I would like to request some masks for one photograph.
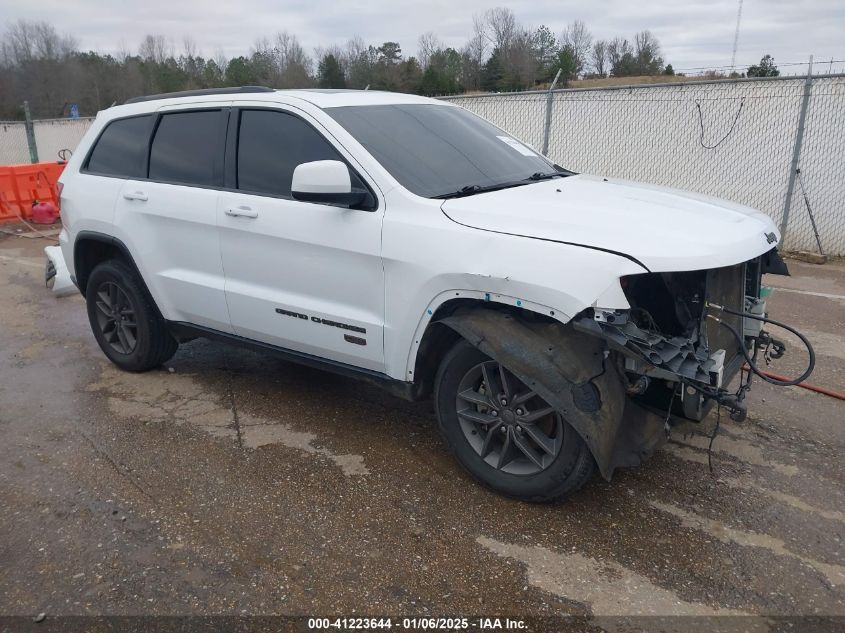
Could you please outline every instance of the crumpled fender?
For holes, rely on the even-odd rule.
[[[573,327],[551,322],[529,322],[497,310],[476,308],[457,312],[439,321],[455,331],[482,352],[501,363],[561,413],[563,417],[581,436],[591,451],[603,477],[609,481],[616,467],[638,465],[652,454],[666,439],[663,419],[635,404],[626,396],[624,383],[614,363],[606,358],[604,343],[599,339],[574,332]]]

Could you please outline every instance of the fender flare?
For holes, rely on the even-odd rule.
[[[459,311],[438,321],[455,331],[483,353],[500,362],[556,409],[584,440],[591,452],[603,477],[609,481],[616,467],[638,466],[666,441],[663,419],[634,403],[625,393],[624,381],[601,340],[575,332],[573,328],[553,321],[527,322],[500,310],[476,308]]]
[[[141,288],[150,304],[158,316],[163,319],[162,313],[130,251],[126,244],[118,238],[104,233],[88,230],[83,230],[76,235],[73,244],[74,269],[76,274],[75,282],[84,298],[87,287],[87,278],[90,271],[82,278],[79,274],[81,259],[80,241],[95,241],[114,248],[120,253],[125,262],[135,273]]]
[[[95,231],[87,230],[83,230],[78,232],[73,242],[73,250],[74,268],[77,284],[83,296],[87,285],[87,274],[83,277],[78,273],[81,267],[82,253],[80,249],[80,243],[86,241],[93,241],[101,243],[114,248],[119,251],[129,265],[134,269],[136,273],[139,273],[137,266],[127,246],[119,239],[111,235]]]

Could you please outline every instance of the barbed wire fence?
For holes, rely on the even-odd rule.
[[[807,194],[822,246],[828,255],[845,256],[845,74],[781,78],[719,80],[518,93],[452,96],[443,98],[487,118],[567,169],[693,191],[747,205],[768,213],[784,233],[783,249],[819,251],[803,192]],[[548,147],[543,148],[548,119]]]
[[[748,205],[769,214],[784,233],[783,248],[790,251],[823,249],[827,255],[845,256],[845,74],[811,75],[801,78],[734,79],[580,89],[442,97],[486,118],[568,169],[688,190]],[[31,162],[34,152],[36,160],[57,161],[61,149],[74,150],[94,118],[33,120],[28,138],[25,122],[0,122],[0,165]]]

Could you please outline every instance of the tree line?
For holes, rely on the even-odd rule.
[[[205,58],[192,38],[186,36],[179,47],[162,35],[146,35],[136,51],[122,50],[115,54],[81,50],[75,37],[59,33],[50,23],[22,20],[8,25],[0,46],[0,119],[23,119],[22,101],[28,101],[33,118],[67,117],[73,104],[83,117],[137,95],[193,89],[246,85],[265,85],[277,88],[369,88],[434,96],[474,91],[499,92],[524,90],[547,84],[560,71],[560,86],[578,77],[618,77],[674,73],[671,64],[665,65],[657,38],[648,30],[640,31],[631,38],[617,37],[610,40],[594,39],[583,21],[573,21],[557,34],[544,25],[532,29],[520,24],[512,10],[498,7],[474,16],[469,40],[458,49],[444,45],[434,32],[423,34],[417,41],[417,55],[405,55],[399,43],[391,40],[374,46],[356,35],[343,45],[319,47],[309,54],[294,34],[283,30],[271,38],[259,38],[247,54],[227,59],[221,52]]]

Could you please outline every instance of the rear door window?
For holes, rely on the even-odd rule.
[[[88,159],[86,171],[98,174],[128,178],[144,178],[144,161],[153,115],[146,115],[116,120],[108,124],[98,139]]]
[[[207,186],[219,185],[222,174],[222,135],[223,129],[220,109],[202,111],[176,112],[163,115],[156,130],[151,147],[149,169],[149,178],[153,180],[183,184]]]

